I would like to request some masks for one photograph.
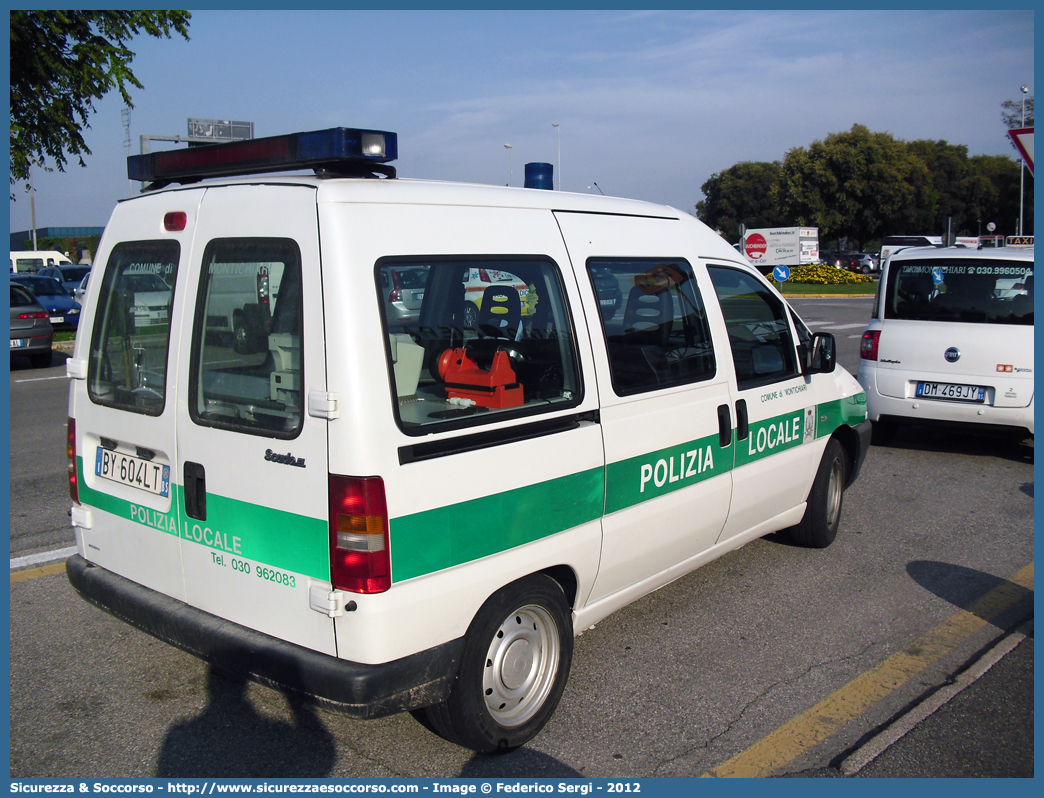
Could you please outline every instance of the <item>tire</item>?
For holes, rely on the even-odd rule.
[[[883,421],[872,422],[871,445],[885,446],[890,445],[894,440],[898,431],[898,424],[893,421]]]
[[[465,303],[463,323],[465,329],[477,329],[478,324],[477,320],[479,311],[478,307],[473,302],[467,301]]]
[[[799,524],[787,530],[790,541],[797,545],[810,548],[826,548],[835,540],[840,521],[847,468],[846,456],[843,447],[833,437],[828,443],[809,494],[805,514]]]
[[[861,273],[865,275],[865,274],[869,274],[871,272],[871,268],[867,265],[863,265],[861,268]]]
[[[573,646],[571,616],[564,592],[557,582],[544,574],[534,574],[504,587],[487,600],[473,620],[467,633],[459,671],[446,701],[412,713],[423,725],[451,742],[481,753],[502,753],[520,747],[537,735],[552,715],[564,691],[570,669]]]

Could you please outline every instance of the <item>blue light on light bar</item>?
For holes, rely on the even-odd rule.
[[[306,132],[132,156],[128,157],[128,177],[133,180],[162,183],[191,180],[206,177],[244,175],[276,171],[286,171],[311,168],[325,168],[335,172],[358,167],[369,167],[395,174],[391,167],[377,168],[397,158],[397,135],[392,132],[343,128]]]

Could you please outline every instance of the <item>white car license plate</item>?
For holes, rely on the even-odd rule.
[[[917,382],[916,396],[920,398],[930,398],[979,403],[984,403],[986,398],[986,388],[979,386],[930,382]]]
[[[61,323],[65,322],[64,316],[51,316],[50,320],[52,324]]]
[[[169,495],[170,467],[141,458],[109,450],[99,446],[96,452],[95,474],[100,477],[165,497]]]
[[[16,348],[25,347],[27,344],[27,339],[10,339],[10,348]]]

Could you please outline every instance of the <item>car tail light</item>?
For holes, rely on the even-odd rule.
[[[879,341],[881,330],[867,330],[862,337],[860,345],[860,359],[878,361],[878,356]]]
[[[22,320],[31,319],[44,319],[49,318],[49,314],[47,312],[37,311],[39,312],[25,313],[19,314],[18,319]]]
[[[482,282],[488,283],[492,282],[486,270],[481,268],[479,270],[479,277]]]
[[[329,479],[329,498],[331,582],[334,588],[357,593],[378,593],[390,588],[390,560],[387,509],[383,480],[379,477],[356,478],[330,474]]]
[[[74,503],[79,504],[76,453],[75,421],[72,417],[68,417],[67,424],[67,442],[68,474],[70,497]]]

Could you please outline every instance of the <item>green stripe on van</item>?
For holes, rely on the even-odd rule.
[[[390,530],[393,581],[398,582],[468,562],[538,540],[601,517],[604,508],[605,480],[604,469],[600,467],[516,489],[391,519]]]
[[[607,479],[606,513],[612,513],[730,471],[733,465],[732,448],[722,448],[719,443],[719,436],[715,434],[694,440],[608,464]]]
[[[829,436],[840,426],[845,425],[853,427],[866,420],[867,416],[866,395],[864,391],[852,396],[824,403],[817,406],[817,437]]]
[[[180,529],[174,512],[162,513],[89,487],[84,480],[82,456],[77,456],[79,496],[82,503],[131,521],[169,534],[176,535],[189,542],[276,568],[328,581],[330,577],[328,520],[304,516],[207,493],[207,521],[201,522],[188,518],[184,511],[182,487],[171,482],[172,507],[180,507],[182,520]]]

